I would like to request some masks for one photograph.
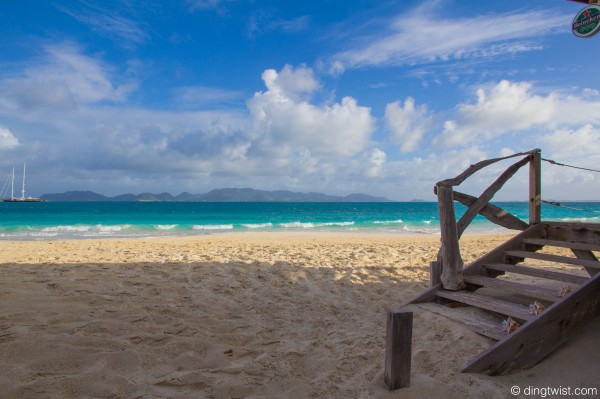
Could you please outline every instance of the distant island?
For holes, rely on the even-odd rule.
[[[376,197],[365,194],[356,193],[345,196],[333,196],[315,192],[305,193],[282,190],[274,191],[266,191],[247,188],[225,188],[223,189],[216,189],[203,194],[192,194],[185,192],[175,196],[169,193],[154,194],[150,193],[134,194],[125,194],[109,197],[90,191],[71,191],[60,193],[42,195],[41,199],[46,201],[59,202],[105,201],[140,202],[393,202],[385,197]]]

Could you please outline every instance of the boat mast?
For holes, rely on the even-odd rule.
[[[14,199],[14,175],[15,169],[13,165],[12,175],[11,192],[11,200]]]
[[[22,194],[21,198],[24,199],[25,197],[25,179],[26,163],[24,163],[23,172],[22,189]]]

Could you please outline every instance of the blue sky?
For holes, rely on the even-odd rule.
[[[540,147],[544,157],[597,170],[600,165],[600,86],[598,79],[600,36],[582,40],[571,33],[571,21],[583,5],[563,0],[482,2],[462,1],[393,1],[331,0],[302,2],[223,0],[22,1],[4,3],[0,15],[0,166],[7,178],[13,167],[28,163],[27,195],[89,189],[108,195],[145,192],[198,193],[224,187],[250,187],[269,190],[317,191],[341,195],[362,192],[398,200],[431,199],[434,182],[457,175],[472,162]],[[543,197],[550,199],[600,199],[600,174],[543,164]],[[526,175],[523,171],[499,193],[497,199],[526,200]],[[480,172],[464,190],[477,195],[508,163]]]

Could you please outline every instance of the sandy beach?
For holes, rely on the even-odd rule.
[[[411,387],[388,393],[383,382],[383,367],[386,311],[402,304],[429,286],[429,262],[436,257],[440,237],[341,233],[244,233],[171,238],[52,241],[0,241],[0,398],[440,398],[485,398],[540,397],[511,395],[510,387],[600,387],[600,320],[593,321],[535,368],[500,377],[459,373],[466,362],[493,343],[453,321],[414,306],[413,353]],[[460,242],[465,262],[470,262],[508,239],[502,235],[466,235]]]

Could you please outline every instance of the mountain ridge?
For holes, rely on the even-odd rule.
[[[316,192],[303,193],[284,190],[267,191],[248,188],[224,188],[215,189],[203,194],[193,194],[185,192],[175,196],[167,192],[158,194],[148,193],[133,194],[129,193],[112,196],[105,196],[92,191],[69,191],[62,193],[45,194],[40,197],[46,201],[59,202],[87,202],[91,201],[108,202],[231,202],[394,202],[384,197],[376,197],[360,193],[355,193],[344,196],[334,196]]]

